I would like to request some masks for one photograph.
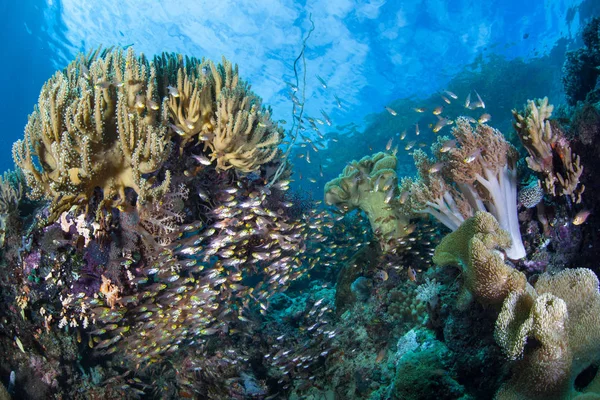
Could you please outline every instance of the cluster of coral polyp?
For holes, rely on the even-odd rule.
[[[137,58],[131,48],[126,54],[119,50],[95,51],[86,56],[81,55],[64,70],[58,72],[43,86],[38,103],[26,126],[25,137],[13,146],[13,155],[17,166],[23,170],[34,197],[52,200],[50,220],[56,220],[60,214],[74,205],[88,205],[100,188],[100,211],[121,205],[126,199],[126,190],[132,189],[140,202],[158,200],[169,188],[173,172],[167,163],[173,152],[181,154],[191,146],[201,144],[210,162],[216,161],[216,170],[236,169],[242,172],[252,172],[275,157],[283,133],[270,118],[270,110],[262,107],[261,101],[238,76],[237,68],[225,59],[220,66],[208,61],[166,53],[149,61],[142,55]]]

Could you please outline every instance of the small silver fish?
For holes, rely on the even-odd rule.
[[[393,116],[397,116],[397,112],[395,110],[388,106],[383,107]]]
[[[327,84],[326,83],[320,76],[316,75],[317,80],[321,83],[321,86],[325,89],[327,88]]]
[[[444,90],[444,94],[445,93],[453,99],[458,99],[458,96],[452,92],[447,90]]]
[[[390,138],[386,145],[386,151],[389,151],[390,150],[392,146],[393,138]]]
[[[171,129],[178,134],[178,135],[183,136],[186,134],[184,130],[177,126],[173,124],[170,123],[168,124]]]
[[[483,113],[477,121],[478,123],[483,124],[487,122],[491,119],[491,115],[487,113]]]
[[[203,154],[197,155],[192,154],[191,156],[197,161],[201,164],[206,166],[211,165],[211,161],[205,156]]]
[[[466,157],[463,161],[465,163],[470,163],[476,160],[479,155],[481,154],[482,150],[483,149],[479,148]]]
[[[478,104],[481,108],[485,109],[485,104],[476,90],[474,91],[478,99]]]
[[[180,96],[179,92],[177,88],[170,85],[166,87],[168,90],[170,95],[177,98],[178,97]]]

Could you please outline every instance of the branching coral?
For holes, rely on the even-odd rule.
[[[408,222],[407,218],[401,214],[395,206],[397,202],[397,176],[395,170],[397,160],[395,156],[384,153],[378,153],[370,157],[366,156],[359,161],[354,161],[345,167],[341,175],[325,185],[325,200],[327,204],[334,205],[346,212],[358,208],[362,210],[367,214],[373,230],[383,243],[384,249],[390,248],[389,241],[404,236],[406,232],[405,228]]]
[[[548,104],[548,97],[543,99],[529,100],[523,112],[512,111],[515,121],[513,125],[529,155],[526,159],[529,168],[538,173],[542,179],[544,190],[552,196],[560,196],[567,195],[578,204],[581,200],[581,195],[585,189],[584,185],[580,184],[579,179],[583,171],[579,156],[572,154],[570,146],[560,127],[550,121],[553,109],[552,105]]]
[[[495,335],[497,341],[510,359],[522,358],[516,362],[511,380],[504,384],[497,395],[497,399],[561,399],[573,396],[575,378],[585,369],[599,361],[600,347],[600,294],[598,290],[598,279],[592,271],[587,269],[563,270],[555,275],[543,274],[536,283],[534,289],[529,284],[526,290],[512,292],[505,301],[497,321]],[[535,339],[535,347],[526,344]]]
[[[526,256],[519,228],[517,206],[516,150],[507,142],[499,131],[484,124],[478,124],[474,129],[467,118],[459,117],[452,131],[455,139],[441,138],[432,147],[434,159],[428,159],[422,151],[415,151],[414,158],[419,173],[416,180],[403,180],[401,191],[410,195],[405,203],[404,208],[416,213],[429,213],[452,230],[456,230],[461,223],[476,211],[487,211],[494,215],[503,229],[509,233],[513,243],[505,249],[507,256],[512,259],[519,259]]]

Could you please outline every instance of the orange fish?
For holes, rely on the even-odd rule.
[[[415,282],[416,282],[417,278],[416,272],[413,267],[409,267],[407,270],[407,274],[410,281]]]
[[[580,225],[584,223],[587,219],[591,213],[590,211],[586,210],[582,210],[576,214],[572,221],[573,225]]]

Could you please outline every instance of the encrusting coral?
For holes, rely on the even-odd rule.
[[[397,160],[395,156],[381,152],[371,156],[364,157],[359,161],[354,161],[345,167],[341,175],[325,185],[325,200],[327,204],[336,206],[346,212],[359,208],[367,214],[373,230],[383,244],[383,249],[390,249],[392,241],[405,235],[408,219],[400,213],[395,205],[397,193],[397,175],[395,171]]]
[[[490,213],[478,211],[474,216],[468,219],[455,231],[445,236],[435,250],[432,261],[439,266],[455,265],[462,269],[464,285],[461,301],[465,306],[472,296],[480,302],[490,304],[500,304],[511,291],[525,289],[526,279],[524,274],[506,264],[497,249],[505,249],[511,244],[510,236],[500,226],[497,220]]]
[[[402,206],[405,212],[420,213],[428,213],[452,230],[456,230],[461,223],[477,211],[487,211],[494,215],[500,224],[501,228],[509,232],[512,243],[504,250],[510,259],[520,259],[526,255],[519,228],[517,205],[517,183],[516,168],[517,152],[498,130],[484,124],[479,124],[475,127],[471,126],[470,120],[464,117],[459,117],[452,131],[454,138],[440,137],[432,147],[434,158],[428,159],[423,151],[415,151],[414,156],[418,172],[417,179],[403,179],[400,192],[410,194]]]
[[[170,186],[170,171],[165,165],[174,146],[179,146],[180,155],[189,142],[203,143],[218,171],[234,168],[243,173],[252,172],[275,157],[283,132],[270,118],[270,110],[261,106],[260,98],[250,91],[249,85],[238,78],[237,67],[226,61],[221,65],[173,54],[164,54],[150,62],[142,55],[136,57],[131,48],[125,55],[122,50],[97,50],[87,56],[81,55],[64,70],[56,73],[42,88],[38,104],[29,118],[24,138],[13,145],[13,158],[25,175],[33,198],[44,198],[52,201],[49,221],[55,221],[61,213],[76,205],[88,206],[98,187],[101,191],[101,201],[98,211],[122,205],[126,198],[126,189],[134,190],[140,203],[160,198]]]
[[[520,112],[516,110],[512,111],[515,120],[513,125],[529,155],[526,159],[529,168],[539,174],[542,179],[544,191],[553,196],[559,196],[568,195],[576,203],[581,202],[581,196],[585,189],[584,185],[580,184],[579,179],[583,171],[579,156],[573,154],[568,141],[559,126],[550,121],[553,109],[552,105],[548,103],[548,97],[541,99],[529,100],[524,110]]]

